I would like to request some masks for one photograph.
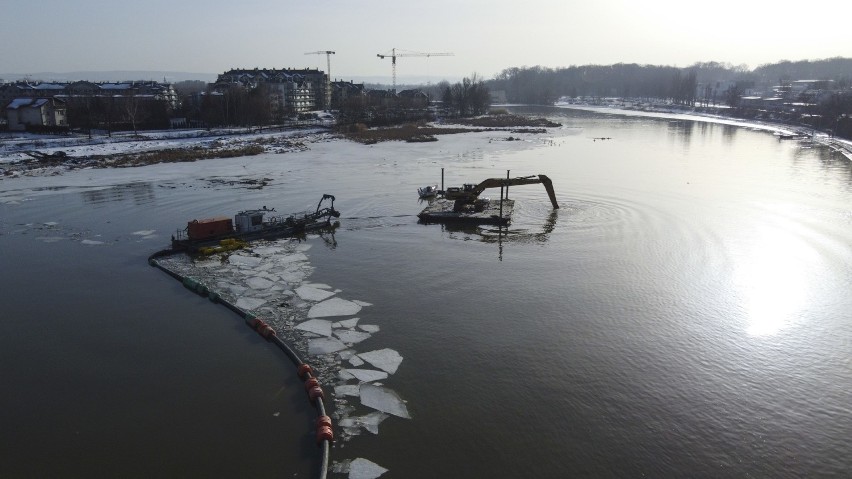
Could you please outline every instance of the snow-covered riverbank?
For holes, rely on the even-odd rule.
[[[329,140],[335,137],[326,128],[301,129],[249,130],[243,129],[159,131],[145,132],[138,135],[129,134],[96,135],[91,138],[85,135],[67,135],[53,136],[26,134],[6,134],[0,138],[0,179],[22,176],[43,176],[60,174],[66,170],[82,168],[124,166],[129,162],[139,165],[173,160],[157,158],[155,153],[168,151],[187,152],[187,157],[197,156],[189,153],[204,151],[205,157],[228,156],[238,156],[261,153],[283,153],[306,150],[309,144]]]
[[[790,125],[754,120],[739,119],[726,116],[709,114],[701,112],[687,111],[670,106],[660,105],[645,106],[641,109],[618,106],[606,106],[561,102],[556,102],[555,107],[588,111],[600,113],[681,120],[715,123],[771,132],[779,136],[799,136],[826,146],[842,154],[852,162],[852,141],[836,138],[824,133]]]
[[[283,153],[307,150],[312,143],[335,140],[341,138],[325,128],[297,129],[274,129],[268,130],[239,128],[210,130],[171,130],[147,132],[136,135],[129,133],[118,133],[111,135],[65,135],[53,136],[22,133],[7,133],[0,135],[0,179],[9,179],[24,176],[47,176],[56,175],[72,169],[135,166],[161,162],[190,161],[220,156],[242,156],[261,153]],[[821,132],[807,131],[790,125],[752,120],[746,120],[692,111],[661,105],[636,109],[617,105],[611,106],[557,102],[555,107],[629,116],[637,116],[716,123],[772,132],[780,137],[797,136],[828,146],[852,161],[852,141],[838,139]],[[171,151],[179,158],[185,149],[186,159],[161,158],[155,153]]]

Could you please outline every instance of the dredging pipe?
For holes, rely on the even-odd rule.
[[[278,337],[276,331],[267,323],[253,313],[243,310],[225,299],[198,280],[188,276],[184,276],[160,264],[158,258],[169,256],[180,252],[168,249],[159,251],[149,256],[148,261],[149,265],[158,268],[179,281],[188,289],[208,299],[212,302],[221,304],[237,314],[244,319],[247,325],[253,329],[266,340],[274,344],[285,353],[290,360],[297,368],[297,375],[302,381],[309,400],[314,406],[317,412],[316,427],[316,441],[321,450],[321,458],[318,478],[323,479],[327,478],[330,455],[330,447],[334,440],[332,419],[327,415],[323,400],[324,392],[318,379],[314,375],[311,366],[303,361],[291,347]]]

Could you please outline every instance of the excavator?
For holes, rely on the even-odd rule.
[[[444,198],[455,201],[453,212],[461,212],[472,209],[475,211],[481,211],[485,206],[483,201],[479,199],[479,195],[485,190],[491,188],[506,187],[506,197],[508,197],[508,187],[512,186],[534,184],[542,183],[544,186],[554,209],[559,208],[551,180],[545,175],[540,174],[522,177],[510,178],[489,178],[477,184],[465,184],[461,187],[449,187],[444,193]]]

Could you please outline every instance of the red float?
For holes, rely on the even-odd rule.
[[[304,363],[303,363],[301,364],[300,364],[297,371],[298,371],[298,376],[302,379],[304,380],[306,376],[307,376],[311,375],[312,369],[308,364]]]
[[[308,379],[305,382],[304,386],[306,391],[309,391],[311,388],[320,386],[319,385],[319,381],[315,378],[312,377]]]
[[[332,443],[334,439],[332,428],[328,426],[321,426],[317,428],[317,445],[321,445],[322,441],[326,440]]]
[[[323,426],[332,427],[332,421],[330,417],[326,415],[322,415],[317,418],[317,426],[318,428]]]
[[[319,386],[313,386],[309,391],[309,396],[311,400],[312,401],[314,401],[318,398],[324,398],[324,393],[321,387]]]

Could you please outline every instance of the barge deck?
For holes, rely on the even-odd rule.
[[[509,199],[497,200],[485,200],[481,211],[475,211],[480,208],[471,208],[460,211],[454,211],[456,201],[442,198],[434,200],[417,215],[422,223],[446,223],[475,224],[506,225],[510,223],[514,205],[514,200]]]

